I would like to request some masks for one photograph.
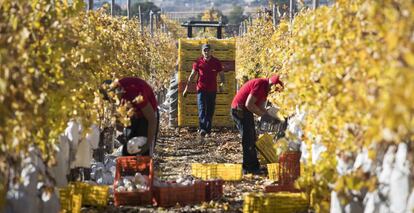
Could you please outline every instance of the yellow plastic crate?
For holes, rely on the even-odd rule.
[[[189,67],[187,68],[181,68],[183,69],[179,70],[178,75],[179,82],[187,82],[188,78],[190,75],[192,69],[192,65],[186,65],[184,65]],[[225,78],[224,85],[226,89],[227,85],[229,88],[233,88],[234,86],[234,92],[235,90],[236,80],[234,74],[228,75],[228,73],[234,73],[232,72],[226,72],[225,74]],[[219,86],[220,81],[220,77],[218,74],[217,79],[217,86]]]
[[[198,115],[195,110],[193,111],[195,112],[191,113],[186,110],[186,108],[183,109],[182,107],[184,106],[184,107],[188,107],[188,105],[183,105],[177,110],[179,110],[177,115],[179,116],[176,118],[184,120],[185,119],[192,119],[193,117],[194,121],[198,116]]]
[[[279,163],[270,163],[272,164],[267,164],[268,173],[269,179],[275,181],[279,181]]]
[[[194,48],[196,49],[179,49],[179,51],[181,54],[188,55],[197,55],[198,57],[202,56],[201,46],[199,47]]]
[[[248,212],[268,213],[277,212],[285,213],[300,212],[306,212],[309,207],[309,200],[304,193],[296,193],[281,192],[277,193],[249,193],[244,196],[243,208],[243,212],[247,213]]]
[[[274,145],[272,136],[266,133],[261,135],[260,134],[259,138],[256,143],[256,146],[258,150],[268,162],[272,163],[276,163],[278,162],[278,158],[276,150],[274,146],[272,145]]]
[[[188,104],[192,105],[197,104],[197,94],[191,94],[191,93],[186,95],[186,97],[183,97],[181,93],[179,93],[178,96],[178,107],[180,107],[180,104],[182,108],[183,106],[185,110],[186,109]]]
[[[86,188],[85,193],[83,196],[84,198],[82,203],[85,205],[98,206],[105,206],[108,204],[109,190],[109,186],[90,186]]]
[[[192,174],[193,176],[204,180],[221,178],[220,179],[227,181],[238,181],[242,179],[242,165],[240,164],[209,164],[193,163],[192,166]]]
[[[234,79],[225,79],[224,86],[225,90],[227,88],[232,89],[232,94],[235,94],[235,90],[236,80]],[[220,83],[219,78],[218,76],[217,82],[217,86],[219,86]]]
[[[179,70],[178,75],[179,82],[187,82],[188,78],[190,74],[190,72],[186,72],[180,71]]]
[[[232,95],[226,94],[217,94],[216,97],[216,102],[221,102],[219,103],[226,102],[229,104],[231,104],[233,96],[232,98]]]
[[[207,39],[192,39],[183,38],[179,39],[179,50],[196,50],[198,49],[201,53],[201,45],[207,42]]]
[[[213,49],[212,54],[212,55],[220,60],[224,61],[228,61],[235,60],[235,51],[219,51],[221,50],[214,51]]]
[[[198,121],[197,123],[195,122],[182,122],[180,123],[179,121],[178,126],[183,127],[198,127],[199,125]]]
[[[179,119],[178,122],[178,126],[182,126],[195,127],[199,126],[199,123],[197,119],[197,121],[193,120]]]
[[[217,167],[217,175],[224,180],[229,181],[237,181],[242,179],[242,164],[218,164]]]
[[[236,80],[236,76],[235,72],[226,72],[224,73],[225,77],[225,80],[230,79],[234,80],[235,81]]]
[[[221,40],[213,39],[208,39],[208,41],[207,41],[212,47],[212,49],[217,50],[235,50],[236,48],[236,40],[234,39],[219,39]]]
[[[61,207],[62,212],[75,213],[79,213],[81,212],[82,200],[82,194],[76,194],[73,186],[69,186],[67,187],[59,188],[59,199]]]
[[[198,105],[196,104],[191,104],[183,105],[181,104],[180,108],[183,107],[184,107],[179,114],[180,115],[184,115],[182,116],[189,115],[198,115]]]
[[[269,162],[264,158],[262,154],[259,153],[261,152],[257,153],[259,162],[261,165],[267,165]]]
[[[192,165],[191,163],[192,171],[192,176],[199,178],[203,180],[215,179],[217,176],[217,165],[215,164],[207,164],[197,163],[193,163]]]
[[[201,48],[199,51],[180,51],[179,56],[180,59],[190,60],[194,61],[198,59],[198,58],[202,56],[201,52]]]
[[[213,114],[218,115],[226,116],[230,114],[230,110],[231,106],[230,104],[222,105],[217,105],[216,103],[215,113]]]
[[[83,199],[82,200],[82,205],[99,206],[106,206],[108,202],[109,192],[109,186],[103,185],[92,185],[82,182],[75,182],[70,184],[74,186],[74,192],[77,194],[81,194]]]
[[[72,210],[71,199],[71,198],[74,193],[74,187],[69,186],[67,187],[63,187],[58,189],[59,193],[59,199],[62,211],[63,210],[70,211]]]
[[[197,94],[187,94],[186,97],[183,97],[182,94],[179,93],[178,100],[178,108],[183,107],[183,109],[187,109],[187,105],[196,105],[197,103]],[[232,100],[231,96],[227,94],[217,94],[216,99],[216,104],[222,105],[223,104],[231,104]],[[218,96],[220,95],[225,95],[222,97]]]
[[[198,116],[196,115],[191,116],[185,115],[180,115],[179,113],[178,118],[178,122],[188,122],[192,123],[194,122],[198,122]]]
[[[183,114],[179,113],[177,119],[178,117],[178,125],[181,126],[181,125],[185,126],[189,125],[190,126],[198,126],[199,123],[198,116],[197,114]],[[234,121],[232,119],[229,115],[214,115],[213,118],[213,126],[216,127],[220,127],[218,126],[225,127],[230,127],[234,125]]]
[[[220,124],[224,124],[228,125],[229,124],[233,125],[234,123],[233,119],[231,117],[229,112],[227,115],[222,116],[218,115],[214,115],[213,118],[213,122],[216,123]]]
[[[80,213],[81,211],[82,201],[83,196],[80,194],[73,194],[72,197],[71,201],[72,203],[72,213]]]
[[[229,84],[224,84],[223,88],[222,93],[219,93],[219,91],[218,92],[218,94],[226,94],[228,96],[226,100],[229,104],[232,102],[234,95],[235,97],[236,91],[236,84],[234,83],[235,84],[231,83],[227,83]],[[218,82],[217,89],[219,90],[219,85],[219,83]],[[217,99],[216,100],[217,102]]]
[[[192,70],[192,65],[193,67],[194,60],[185,59],[181,59],[180,57],[178,64],[179,62],[178,67],[178,71],[181,72],[185,72],[189,74]]]
[[[178,65],[178,71],[181,72],[186,73],[184,74],[188,75],[191,73],[193,66],[194,60],[185,59],[183,58],[179,58],[182,60],[179,60]],[[235,70],[228,70],[224,72],[225,76],[225,80],[230,79],[231,79],[235,80],[236,74],[235,75]],[[225,65],[223,64],[222,64],[223,66]]]

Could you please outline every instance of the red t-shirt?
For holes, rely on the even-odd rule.
[[[249,94],[252,94],[257,100],[255,104],[259,106],[265,102],[267,98],[270,86],[269,87],[269,82],[268,78],[256,78],[258,79],[253,79],[245,83],[239,90],[233,100],[231,106],[234,110],[238,107],[244,109],[246,109],[245,105]]]
[[[152,107],[155,112],[157,108],[157,103],[155,95],[150,85],[145,81],[139,78],[132,77],[128,77],[120,80],[119,81],[120,85],[125,91],[121,98],[122,101],[130,101],[134,107],[136,111],[136,117],[139,117],[138,118],[143,116],[143,114],[141,110],[147,103],[151,104]],[[141,102],[139,103],[134,103],[133,100],[138,96],[142,96]]]
[[[193,63],[193,70],[195,70],[198,74],[197,87],[197,91],[212,92],[216,92],[217,90],[217,75],[221,70],[222,72],[222,66],[220,61],[216,58],[212,56],[211,57],[207,62],[202,56]]]

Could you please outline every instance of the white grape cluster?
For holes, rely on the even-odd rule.
[[[178,177],[175,181],[168,182],[162,181],[157,178],[154,179],[154,186],[157,187],[181,187],[194,185],[195,181],[192,177],[188,176],[187,177],[181,176],[182,177]]]
[[[149,189],[149,177],[145,175],[139,174],[141,173],[137,173],[133,176],[126,176],[122,177],[115,183],[117,187],[115,188],[116,192],[132,192],[136,191],[141,192],[148,191]]]

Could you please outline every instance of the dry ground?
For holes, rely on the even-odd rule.
[[[158,141],[156,146],[155,163],[155,175],[161,179],[166,180],[175,180],[181,176],[191,175],[191,163],[242,163],[242,155],[241,140],[237,131],[238,130],[225,128],[219,129],[214,129],[212,134],[208,137],[204,138],[199,137],[195,129],[184,128],[176,129],[166,128],[165,119],[161,124],[161,129]],[[84,208],[82,212],[242,212],[243,192],[263,191],[263,184],[266,180],[262,177],[254,176],[244,176],[242,181],[234,182],[225,182],[224,189],[224,195],[222,199],[218,201],[191,206],[178,206],[170,208],[144,207],[121,207],[117,208],[111,205],[104,209],[98,209]]]

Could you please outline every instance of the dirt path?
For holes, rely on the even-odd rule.
[[[236,130],[228,129],[218,129],[214,130],[210,137],[204,138],[200,138],[195,131],[191,131],[186,128],[175,130],[166,129],[161,132],[161,136],[156,150],[158,154],[155,158],[156,165],[159,170],[159,177],[165,179],[174,180],[183,175],[191,175],[191,163],[242,163],[242,151],[239,134]],[[171,208],[167,210],[171,211],[184,212],[191,211],[222,212],[226,211],[233,212],[238,212],[242,211],[243,192],[261,191],[263,188],[263,179],[259,177],[244,177],[243,181],[235,182],[225,182],[224,191],[224,195],[222,199],[216,202],[205,203],[191,207]]]
[[[239,134],[236,130],[228,129],[215,129],[209,137],[203,139],[198,136],[195,130],[190,130],[187,128],[176,129],[162,128],[156,147],[156,153],[154,158],[155,166],[155,175],[163,180],[175,180],[179,177],[191,175],[191,163],[242,163],[242,151]],[[166,209],[154,207],[123,207],[117,208],[111,205],[104,209],[88,209],[82,212],[242,212],[243,192],[263,191],[263,184],[265,180],[261,177],[244,176],[242,181],[234,182],[225,182],[224,189],[224,195],[221,200],[192,206],[178,206]]]

